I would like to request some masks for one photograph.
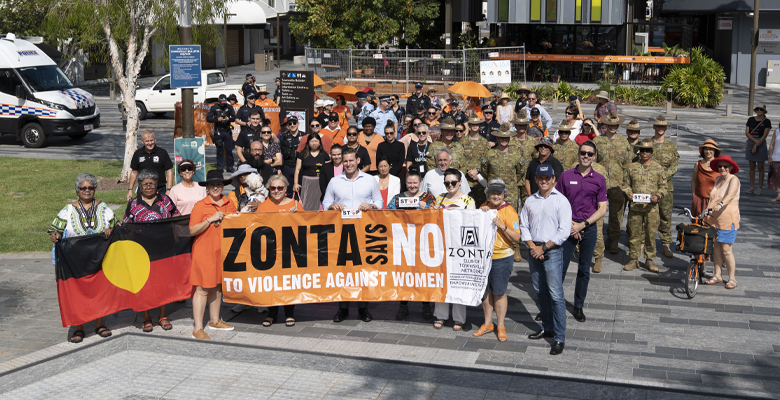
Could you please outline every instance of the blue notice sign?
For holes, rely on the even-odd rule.
[[[201,86],[201,45],[169,45],[169,51],[170,61],[171,83],[171,88],[193,88]]]

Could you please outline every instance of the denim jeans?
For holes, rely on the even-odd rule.
[[[591,260],[593,256],[597,239],[597,225],[591,225],[581,232],[582,240],[577,240],[570,236],[562,245],[563,253],[563,270],[562,279],[564,279],[574,252],[575,247],[579,242],[579,248],[578,269],[575,284],[574,303],[574,307],[583,308],[588,288],[590,273]]]
[[[565,343],[566,318],[566,307],[562,284],[563,252],[561,246],[546,252],[550,260],[540,260],[533,258],[528,251],[529,266],[533,283],[539,302],[539,306],[542,316],[542,323],[544,331],[555,333],[554,341]]]

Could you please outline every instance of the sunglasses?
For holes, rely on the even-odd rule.
[[[178,169],[183,172],[188,171],[194,171],[195,169],[195,167],[191,165],[186,165],[178,167],[180,168]]]
[[[358,134],[356,133],[347,133],[346,136],[358,136]]]
[[[716,167],[719,169],[727,169],[731,167],[731,165],[729,164],[720,164]]]
[[[459,185],[459,181],[445,181],[444,183],[445,187],[453,187]]]
[[[639,149],[639,152],[642,153],[647,152],[652,153],[653,151],[653,149]]]
[[[85,186],[83,187],[78,187],[79,191],[94,191],[95,189],[95,187],[91,186]]]
[[[319,124],[313,124],[309,125],[313,128],[316,127],[321,127],[321,125]]]
[[[526,99],[530,101],[531,100],[535,100],[538,98],[535,97],[531,98],[533,97],[529,97]]]
[[[268,190],[273,191],[284,191],[285,189],[285,187],[283,186],[272,186],[268,188],[270,189]]]
[[[459,132],[463,132],[466,130],[464,129],[458,129],[455,131]]]
[[[574,113],[567,111],[566,110],[566,115],[574,115]]]
[[[416,127],[420,125],[419,123],[417,124],[413,124],[414,127]]]
[[[289,124],[287,125],[296,125],[299,123],[296,121],[292,121],[287,123]]]
[[[592,157],[596,154],[594,152],[582,151],[581,151],[578,153],[582,156],[585,156]]]
[[[261,131],[261,134],[270,134],[273,132],[269,131]]]

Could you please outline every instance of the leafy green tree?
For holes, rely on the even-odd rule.
[[[0,19],[0,33],[13,33],[17,35],[30,36],[43,36],[44,32],[41,23],[48,11],[49,7],[48,1],[24,0],[0,0],[0,15],[3,15]]]
[[[724,69],[721,65],[706,55],[704,49],[699,46],[690,50],[690,64],[676,64],[671,67],[670,72],[662,79],[662,89],[671,88],[676,103],[696,107],[717,107],[722,99],[725,79]]]
[[[105,62],[115,77],[121,93],[122,103],[126,110],[136,110],[135,99],[137,79],[152,42],[165,44],[163,57],[154,61],[161,65],[166,65],[168,60],[167,45],[178,43],[178,22],[179,6],[177,0],[50,0],[50,7],[43,22],[43,26],[49,37],[57,38],[58,44],[90,50],[91,61]],[[221,21],[226,11],[227,0],[191,0],[191,24],[193,28],[193,41],[200,44],[205,48],[213,48],[221,42],[215,22]],[[129,163],[137,145],[138,116],[136,112],[128,112],[128,119],[125,146],[124,165],[120,180],[128,179],[130,171]]]
[[[310,43],[313,47],[332,48],[362,47],[366,45],[381,45],[397,38],[400,44],[414,46],[424,28],[430,25],[439,15],[440,2],[430,0],[297,0],[296,9],[299,13],[291,18],[290,29],[298,41]]]

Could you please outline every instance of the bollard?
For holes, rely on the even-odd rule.
[[[667,96],[666,111],[667,114],[671,114],[672,106],[671,98],[672,94],[672,88],[668,88],[667,90],[668,94]]]
[[[552,101],[552,110],[555,111],[557,110],[558,106],[558,101],[557,97],[554,97]]]
[[[726,110],[726,117],[729,118],[732,116],[732,110],[731,97],[733,93],[733,90],[727,90],[728,100],[728,102]]]

